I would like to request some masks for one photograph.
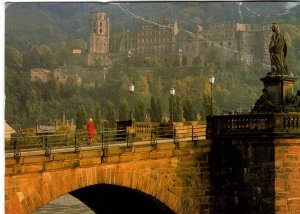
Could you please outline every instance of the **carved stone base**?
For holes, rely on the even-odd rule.
[[[264,88],[267,92],[271,99],[271,101],[274,105],[278,106],[282,106],[286,104],[286,98],[289,96],[293,95],[294,86],[295,78],[291,76],[287,75],[267,75],[266,77],[262,78],[261,77],[261,81],[264,83]]]

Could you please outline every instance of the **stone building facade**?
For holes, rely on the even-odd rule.
[[[160,25],[156,25],[152,24],[150,20],[143,22],[138,31],[134,32],[129,30],[125,30],[120,32],[112,32],[111,46],[110,51],[117,53],[126,53],[131,52],[134,56],[134,54],[148,56],[157,55],[162,56],[176,53],[176,37],[179,32],[177,21],[175,21],[172,23],[165,19],[161,21]]]
[[[60,69],[55,69],[53,72],[53,77],[54,81],[61,84],[65,84],[67,82],[69,75],[68,75],[65,73]]]
[[[50,77],[51,71],[46,69],[40,68],[34,68],[30,70],[31,81],[35,82],[36,81],[48,82],[48,81]]]
[[[74,75],[65,73],[67,72],[61,69],[54,69],[53,71],[41,68],[35,68],[30,70],[31,81],[35,82],[36,81],[40,81],[45,83],[51,80],[54,80],[55,83],[60,84],[66,84],[68,80],[71,80],[76,86],[80,87],[82,83],[82,79],[77,73]]]
[[[90,14],[89,25],[89,48],[88,61],[88,65],[92,65],[98,62],[102,64],[108,59],[109,49],[110,26],[109,19],[106,14],[106,13],[97,12],[93,12]]]
[[[198,25],[196,29],[195,33],[183,31],[179,30],[179,26],[176,20],[171,22],[164,18],[159,24],[155,24],[150,19],[146,19],[141,25],[137,31],[131,31],[128,29],[116,32],[109,32],[109,20],[105,13],[92,13],[90,20],[90,47],[89,62],[99,56],[106,57],[110,53],[122,54],[129,57],[137,55],[146,57],[157,56],[179,61],[183,58],[187,65],[191,65],[194,58],[198,57],[205,58],[210,51],[212,47],[217,47],[223,53],[225,60],[236,57],[244,61],[248,64],[252,64],[258,60],[262,63],[268,64],[269,60],[269,56],[268,47],[271,35],[270,24],[244,24],[231,21],[215,23],[210,25],[205,29]],[[105,30],[99,30],[102,22],[102,27],[106,26]],[[109,41],[109,44],[104,42]],[[261,47],[265,49],[262,51]]]
[[[208,45],[219,46],[223,47],[224,55],[226,59],[236,56],[240,59],[244,61],[248,64],[253,64],[255,60],[259,60],[265,63],[269,61],[269,54],[268,47],[271,35],[270,24],[245,24],[239,23],[232,21],[222,22],[213,24],[209,26],[207,30],[205,30],[200,33]],[[262,51],[261,47],[264,47],[264,50]]]

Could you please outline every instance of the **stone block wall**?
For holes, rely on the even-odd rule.
[[[210,187],[208,161],[208,154],[210,147],[207,140],[195,142],[180,142],[177,148],[173,142],[160,144],[155,148],[149,145],[118,148],[109,148],[104,153],[100,150],[82,151],[79,153],[74,153],[68,152],[55,154],[53,153],[49,156],[38,155],[25,157],[24,155],[20,159],[6,158],[5,193],[5,209],[6,213],[32,213],[38,208],[60,196],[78,189],[99,184],[109,184],[126,187],[140,191],[155,198],[164,204],[176,213],[210,213],[209,202]]]
[[[300,212],[300,139],[276,139],[275,142],[275,182],[276,202],[275,200],[276,213],[281,214],[294,214]]]
[[[267,139],[232,138],[230,139],[218,139],[213,141],[211,151],[209,155],[210,180],[211,192],[211,202],[210,206],[212,210],[217,213],[274,213],[275,192],[274,185],[275,174],[274,173],[274,145],[272,141]]]
[[[242,133],[240,127],[237,132],[224,133],[224,131],[214,135],[208,140],[201,140],[196,143],[191,141],[181,142],[176,146],[173,142],[159,143],[155,146],[147,145],[128,147],[113,147],[103,151],[99,150],[82,151],[78,153],[68,152],[53,153],[49,156],[40,155],[30,156],[23,156],[18,159],[6,158],[5,195],[5,203],[6,213],[31,213],[39,207],[64,194],[93,185],[108,184],[125,187],[142,192],[160,201],[176,213],[230,213],[292,214],[299,213],[300,207],[300,138],[295,134],[281,132],[271,133],[265,130],[254,132],[251,128],[251,133]]]
[[[273,137],[260,135],[256,135],[244,137],[238,136],[224,137],[213,140],[209,159],[211,198],[210,209],[217,213],[245,213],[292,214],[299,213],[300,209],[300,139],[288,137],[289,139],[284,137],[282,133],[281,136]]]

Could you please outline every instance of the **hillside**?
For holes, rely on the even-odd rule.
[[[5,35],[7,44],[11,44],[20,50],[27,50],[35,45],[39,45],[44,43],[56,47],[63,41],[70,42],[75,39],[80,38],[87,40],[88,32],[88,17],[90,12],[98,10],[106,12],[110,18],[111,26],[112,31],[120,30],[125,28],[136,29],[141,19],[132,16],[129,12],[141,17],[146,17],[158,21],[162,18],[177,19],[182,30],[194,31],[196,23],[205,27],[212,21],[231,20],[248,23],[266,23],[271,22],[275,17],[280,22],[288,22],[295,25],[298,16],[299,6],[292,8],[290,13],[278,16],[270,16],[270,14],[280,14],[285,11],[286,3],[256,2],[251,2],[239,4],[235,2],[219,2],[215,3],[201,2],[178,2],[152,3],[148,3],[123,3],[119,4],[109,3],[12,3],[7,7],[5,17],[6,24]]]
[[[176,102],[180,109],[188,109],[191,102],[195,112],[203,117],[210,112],[210,90],[208,78],[213,73],[216,77],[213,99],[215,112],[230,112],[234,110],[240,110],[247,112],[261,93],[262,85],[259,79],[269,71],[259,66],[251,66],[237,58],[226,61],[217,47],[211,49],[210,57],[206,59],[197,58],[189,67],[181,67],[171,64],[167,64],[158,57],[151,58],[150,64],[143,63],[144,59],[138,57],[133,61],[111,54],[116,58],[113,65],[104,77],[101,67],[68,67],[69,73],[84,75],[83,81],[90,81],[88,85],[77,87],[71,80],[64,84],[56,84],[53,80],[46,82],[31,82],[29,72],[31,67],[42,67],[51,70],[57,67],[64,67],[70,48],[80,47],[86,55],[88,43],[88,18],[91,11],[103,11],[107,13],[110,19],[112,31],[127,29],[136,30],[145,17],[156,23],[163,18],[171,20],[177,20],[181,31],[195,31],[195,26],[200,25],[206,28],[210,23],[231,20],[242,23],[270,23],[274,20],[278,21],[285,36],[288,46],[288,68],[296,77],[300,76],[299,64],[300,50],[300,5],[286,10],[287,3],[257,2],[177,2],[151,3],[124,3],[120,4],[104,3],[11,3],[6,10],[6,29],[5,33],[6,43],[5,91],[6,97],[5,117],[8,124],[23,126],[32,126],[36,123],[52,123],[61,117],[61,113],[65,112],[68,119],[84,118],[102,113],[101,119],[108,119],[113,111],[115,117],[111,120],[120,119],[121,111],[131,108],[140,113],[139,117],[141,122],[153,114],[154,108],[160,109],[159,118],[169,115],[169,88],[176,88]],[[130,97],[128,86],[131,82],[137,87],[134,96]],[[296,81],[296,89],[300,88],[300,84]]]

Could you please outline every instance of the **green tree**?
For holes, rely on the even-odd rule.
[[[300,58],[300,35],[294,39],[293,42],[293,47],[294,47],[296,51],[295,52],[295,56],[298,58]]]
[[[37,68],[39,67],[52,70],[52,69],[56,67],[56,58],[54,53],[50,47],[44,44],[38,47],[35,47],[30,50],[26,53],[24,58],[25,58],[24,62],[26,62],[24,65],[27,70],[29,70],[32,68]]]
[[[119,112],[119,120],[124,121],[129,119],[129,107],[127,101],[123,98],[122,98],[120,103]]]
[[[196,120],[197,116],[197,114],[194,107],[193,106],[193,105],[189,96],[188,98],[186,98],[184,103],[183,108],[184,117],[186,121],[192,121]]]
[[[55,56],[51,48],[48,46],[44,44],[39,47],[40,57],[41,68],[42,67],[43,67],[51,70],[55,68],[56,64],[56,61]]]
[[[216,106],[216,101],[213,99],[211,103],[211,96],[207,93],[203,93],[201,97],[202,111],[201,110],[202,114],[202,115],[204,119],[207,115],[211,115],[211,113],[216,114],[218,114],[219,111],[217,105]]]
[[[155,94],[157,97],[161,97],[163,88],[163,84],[160,77],[154,78],[156,77],[152,77],[151,76],[150,81],[151,94]]]
[[[176,103],[175,100],[175,96],[169,96],[169,107],[170,119],[173,123],[174,121],[175,107]]]
[[[199,55],[193,59],[192,64],[193,66],[197,67],[201,65],[202,61],[200,55]]]
[[[9,45],[6,45],[5,48],[5,66],[11,69],[18,71],[22,68],[23,64],[23,55],[20,51],[13,47]]]
[[[139,75],[138,77],[135,85],[136,89],[134,93],[135,93],[135,97],[137,97],[141,100],[146,103],[148,101],[148,97],[150,97],[150,93],[148,80],[146,76],[142,75]]]
[[[108,122],[109,127],[115,127],[116,125],[116,118],[115,109],[113,103],[110,101],[108,101],[107,104],[107,111],[106,118]]]
[[[97,104],[95,108],[94,115],[94,121],[96,128],[98,131],[98,132],[102,131],[103,127],[101,116],[101,110],[99,104]]]
[[[5,98],[6,96],[5,103],[5,119],[8,123],[13,124],[23,125],[23,124],[28,116],[27,107],[26,109],[25,105],[31,97],[30,93],[32,85],[29,84],[29,79],[28,74],[22,72],[18,72],[13,69],[6,68],[5,69]]]
[[[60,89],[61,96],[68,99],[75,95],[77,91],[77,87],[75,83],[75,80],[70,77],[69,77],[64,85],[61,86],[61,91]]]
[[[64,66],[67,60],[68,54],[68,48],[67,50],[66,43],[64,42],[62,42],[59,47],[55,54],[56,58],[57,65],[60,66]]]
[[[225,60],[224,57],[223,52],[219,49],[215,47],[211,49],[208,54],[207,59],[208,62],[214,63],[219,66],[222,67],[224,67]]]
[[[135,108],[135,117],[136,121],[140,122],[144,122],[146,118],[146,114],[145,103],[144,105],[143,101],[139,100]]]
[[[31,88],[30,95],[27,100],[25,105],[27,110],[27,116],[28,114],[27,120],[30,125],[34,124],[37,120],[41,120],[42,112],[43,102],[41,98],[40,93],[36,90]]]
[[[173,117],[173,122],[182,122],[183,120],[183,107],[182,102],[180,97],[176,95],[169,97],[169,109],[171,121]]]
[[[77,39],[73,41],[71,45],[71,49],[79,49],[83,52],[86,52],[87,50],[87,42],[85,40],[81,39]]]
[[[159,98],[155,99],[157,98],[151,97],[150,109],[150,113],[151,121],[154,122],[161,122],[162,110],[161,106],[161,102]]]
[[[157,122],[161,122],[162,118],[162,108],[161,101],[158,97],[156,102],[157,104],[156,117],[157,119],[156,120]]]
[[[87,117],[87,113],[84,105],[80,105],[76,113],[76,126],[77,130],[82,130],[83,127],[86,123]]]
[[[183,120],[183,107],[181,99],[179,96],[176,96],[175,99],[174,117],[174,122],[182,122]]]

